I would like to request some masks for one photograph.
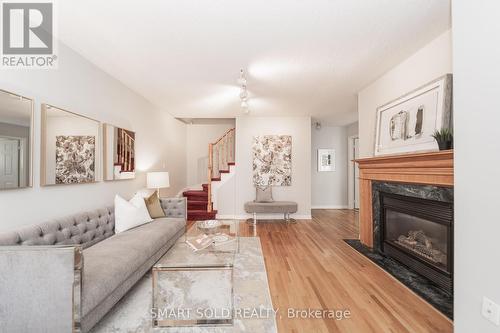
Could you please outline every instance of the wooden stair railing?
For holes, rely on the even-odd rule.
[[[226,132],[215,142],[209,144],[208,151],[209,160],[208,163],[208,200],[207,211],[210,212],[213,210],[212,197],[212,181],[216,179],[220,181],[221,171],[229,171],[230,167],[235,161],[235,127]]]
[[[114,164],[115,166],[120,165],[121,167],[121,172],[130,172],[135,170],[135,158],[134,154],[135,136],[133,133],[130,133],[126,130],[118,128],[117,133],[117,137],[118,143],[117,162]]]

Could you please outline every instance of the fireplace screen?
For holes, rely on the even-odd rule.
[[[448,260],[447,252],[448,244],[448,228],[444,225],[421,218],[403,213],[390,210],[386,210],[385,239],[386,241],[415,255],[446,271]]]
[[[453,204],[451,203],[380,192],[381,213],[380,218],[380,251],[384,254],[397,260],[443,287],[448,292],[452,292],[453,256]]]

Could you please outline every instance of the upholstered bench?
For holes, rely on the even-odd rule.
[[[259,202],[251,201],[244,204],[245,212],[253,214],[253,224],[257,224],[257,214],[261,214],[280,213],[284,214],[285,221],[289,222],[291,221],[290,216],[291,213],[296,213],[298,208],[297,202],[285,201]]]

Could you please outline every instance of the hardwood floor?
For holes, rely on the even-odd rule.
[[[287,225],[277,222],[259,223],[256,228],[243,222],[240,226],[242,236],[259,236],[261,240],[274,308],[279,308],[278,323],[279,332],[311,333],[316,332],[351,332],[355,333],[374,332],[392,332],[396,333],[411,332],[453,332],[452,322],[396,280],[344,242],[344,238],[358,238],[357,214],[349,210],[313,210],[313,221],[300,221],[296,224]],[[350,319],[337,320],[333,319],[287,319],[288,308],[301,309],[321,309],[350,310]]]

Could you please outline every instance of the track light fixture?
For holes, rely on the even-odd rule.
[[[240,93],[239,95],[241,103],[241,109],[242,107],[244,113],[247,114],[249,113],[248,96],[247,85],[247,81],[245,73],[243,69],[240,69],[240,75],[237,81],[240,86]]]

